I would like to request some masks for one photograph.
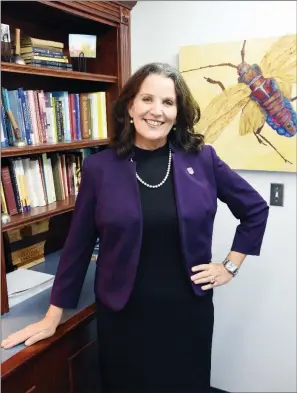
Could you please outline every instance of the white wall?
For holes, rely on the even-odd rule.
[[[247,258],[238,277],[229,284],[215,290],[215,328],[213,348],[212,386],[232,392],[296,392],[296,174],[283,173],[253,172],[240,172],[269,202],[270,183],[277,182],[284,183],[285,197],[285,207],[270,207],[270,216],[261,256]],[[178,68],[178,51],[180,46],[205,43],[241,40],[251,38],[276,36],[288,33],[296,33],[296,2],[292,1],[236,1],[193,1],[139,1],[132,12],[131,36],[132,50],[132,72],[145,63],[155,61],[169,62]],[[236,222],[224,205],[220,205],[216,220],[213,249],[214,260],[220,261],[225,257],[233,238]]]

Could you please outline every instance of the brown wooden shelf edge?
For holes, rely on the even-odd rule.
[[[40,207],[32,208],[30,212],[22,213],[11,216],[11,222],[2,226],[2,233],[14,229],[19,228],[24,226],[41,220],[68,212],[74,209],[75,201],[76,196],[72,196],[63,200],[54,202],[45,206]]]
[[[58,70],[49,68],[24,65],[14,64],[16,63],[1,62],[1,72],[10,72],[17,73],[38,75],[43,76],[63,78],[77,79],[82,80],[98,82],[116,83],[118,79],[116,76],[90,73],[74,71]]]
[[[21,147],[22,148],[16,147],[7,147],[1,149],[1,158],[8,157],[20,156],[36,154],[47,152],[51,152],[78,149],[103,145],[107,145],[109,142],[109,138],[106,139],[99,139],[83,140],[68,142],[63,142],[55,144],[42,144],[38,145]]]
[[[96,305],[92,304],[84,309],[62,324],[57,328],[55,335],[51,337],[41,341],[31,346],[25,348],[1,364],[1,378],[2,380],[8,377],[13,371],[29,361],[34,357],[45,351],[49,347],[59,340],[63,335],[72,330],[76,327],[91,320],[94,316],[96,309]]]
[[[126,7],[131,10],[136,5],[137,1],[134,1],[131,0],[127,1],[115,1],[115,3],[116,3],[125,7]]]

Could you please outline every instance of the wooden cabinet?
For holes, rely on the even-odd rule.
[[[98,359],[98,349],[96,320],[94,317],[94,306],[90,306],[72,319],[59,327],[55,336],[34,345],[26,348],[6,361],[2,366],[2,393],[100,393],[100,373]]]

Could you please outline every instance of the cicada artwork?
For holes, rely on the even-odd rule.
[[[196,132],[203,134],[206,142],[211,144],[218,140],[230,122],[240,113],[239,127],[238,131],[241,137],[252,133],[255,137],[255,142],[273,150],[289,167],[292,163],[279,149],[276,142],[272,143],[262,132],[265,123],[281,138],[292,138],[291,142],[296,145],[296,112],[292,104],[297,97],[292,97],[292,87],[296,82],[296,59],[296,35],[286,35],[276,40],[267,51],[259,64],[249,64],[248,59],[248,45],[249,41],[245,40],[242,44],[238,57],[242,61],[238,64],[226,62],[215,64],[211,64],[191,69],[181,70],[183,74],[198,70],[206,69],[203,76],[207,83],[218,85],[221,92],[212,99],[202,111],[201,118],[196,128]],[[207,69],[217,67],[232,67],[237,74],[238,83],[226,88],[223,80],[217,80],[207,76]]]

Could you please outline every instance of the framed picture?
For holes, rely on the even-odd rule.
[[[72,34],[69,34],[69,51],[70,57],[80,57],[81,53],[86,58],[96,58],[96,47],[97,39],[96,35],[73,34]]]

